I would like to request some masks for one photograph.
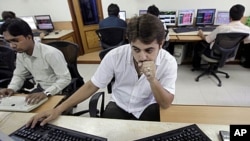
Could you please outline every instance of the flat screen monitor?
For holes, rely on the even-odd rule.
[[[51,19],[50,15],[36,15],[34,16],[37,23],[38,29],[43,30],[45,30],[49,32],[53,31],[54,29],[53,23]]]
[[[166,11],[160,11],[159,16],[160,20],[167,26],[175,26],[176,24],[176,17],[177,11],[175,10],[170,10]]]
[[[147,10],[139,10],[139,16],[145,14],[147,14]]]
[[[196,22],[196,26],[201,26],[212,25],[214,24],[214,20],[216,9],[197,9]]]
[[[125,22],[126,20],[126,11],[120,11],[119,14],[120,19],[124,20]]]
[[[214,25],[218,25],[227,24],[231,21],[228,20],[230,19],[229,15],[229,11],[218,11],[216,15]]]
[[[28,23],[28,24],[31,28],[32,30],[36,30],[37,28],[36,23],[33,16],[20,16],[22,17],[18,17],[23,20],[27,23]]]
[[[182,10],[178,10],[178,18],[177,25],[180,26],[188,26],[193,25],[195,10],[196,9],[184,9]]]

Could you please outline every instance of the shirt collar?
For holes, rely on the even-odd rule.
[[[41,56],[41,53],[40,48],[41,48],[39,43],[36,41],[35,42],[33,52],[31,56],[25,53],[22,54],[27,57],[32,57],[36,58]]]

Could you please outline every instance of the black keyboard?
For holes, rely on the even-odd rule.
[[[213,31],[216,27],[203,27],[198,29],[202,29],[200,30],[207,32],[205,31],[209,32]]]
[[[199,30],[195,27],[180,27],[178,28],[173,28],[173,30],[175,33],[179,33],[188,32],[198,31]]]
[[[195,124],[193,124],[191,125],[176,129],[176,130],[169,131],[159,134],[155,135],[140,139],[136,140],[137,141],[211,141],[211,139],[209,139],[207,135],[205,135],[203,131]]]
[[[14,141],[107,141],[107,138],[105,138],[89,134],[80,132],[65,128],[60,127],[55,125],[49,124],[47,124],[43,126],[39,126],[39,122],[35,128],[29,128],[25,127],[25,125],[9,135]]]

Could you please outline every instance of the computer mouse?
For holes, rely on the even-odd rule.
[[[60,33],[56,31],[55,34],[56,34]]]

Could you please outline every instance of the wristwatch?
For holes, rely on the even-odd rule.
[[[43,92],[47,97],[51,96],[51,93],[47,91],[43,91]]]

